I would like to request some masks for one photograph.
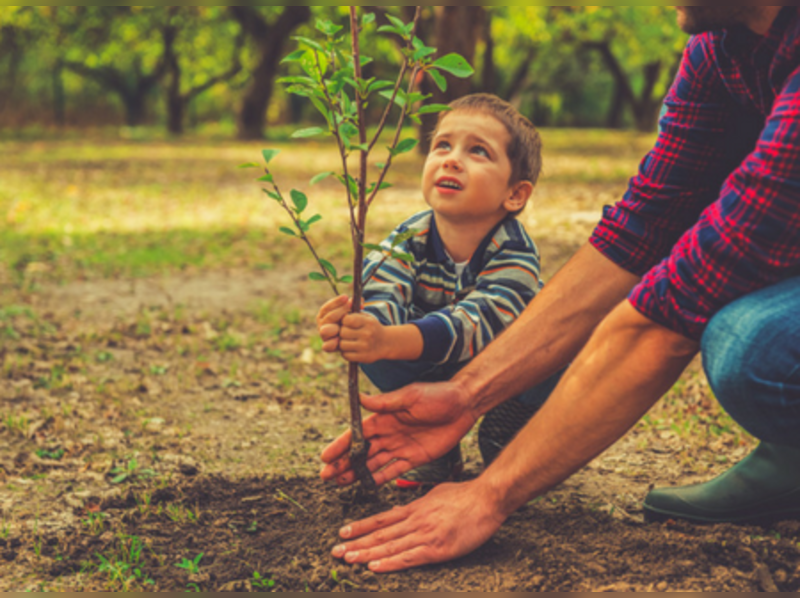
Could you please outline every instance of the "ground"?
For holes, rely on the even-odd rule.
[[[558,591],[759,591],[800,589],[800,524],[786,521],[766,527],[643,523],[640,502],[651,486],[700,482],[747,455],[754,442],[720,411],[696,362],[668,394],[624,439],[564,484],[518,511],[486,546],[457,562],[380,577],[329,557],[339,526],[349,520],[417,497],[385,487],[379,505],[355,505],[350,491],[324,485],[317,477],[320,450],[347,426],[343,362],[320,351],[312,316],[329,291],[306,280],[312,263],[272,231],[279,219],[273,205],[258,204],[258,189],[234,164],[252,160],[258,148],[250,145],[123,143],[100,141],[0,142],[0,213],[5,212],[0,272],[0,591],[178,590],[203,591]],[[522,218],[540,246],[548,278],[589,234],[602,206],[617,197],[649,138],[593,132],[545,132],[545,174],[533,207]],[[375,236],[385,233],[394,221],[422,206],[414,186],[419,158],[408,157],[374,220]],[[327,168],[325,147],[308,146],[287,163],[291,185]],[[341,235],[332,215],[320,233],[329,253],[345,264]],[[479,475],[482,466],[474,435],[464,440],[468,476]],[[336,199],[335,187],[323,187],[322,212]]]

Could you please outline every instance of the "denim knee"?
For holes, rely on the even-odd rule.
[[[701,347],[704,368],[711,387],[724,409],[746,430],[760,440],[800,447],[800,352],[799,325],[795,323],[800,306],[797,297],[798,284],[790,282],[745,297],[729,305],[712,318],[702,338]]]

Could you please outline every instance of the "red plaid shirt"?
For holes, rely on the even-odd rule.
[[[628,297],[633,306],[646,317],[690,338],[699,340],[710,318],[726,305],[744,295],[800,274],[800,20],[797,7],[785,7],[767,36],[758,36],[744,27],[696,36],[690,40],[678,75],[666,99],[667,111],[661,122],[662,131],[653,150],[644,159],[624,198],[617,205],[605,207],[603,218],[590,239],[593,246],[624,269],[644,277]]]

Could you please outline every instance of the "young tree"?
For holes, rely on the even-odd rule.
[[[283,60],[298,63],[306,75],[281,79],[289,85],[288,91],[308,98],[323,116],[327,126],[302,129],[293,135],[297,138],[310,137],[328,133],[334,137],[341,159],[342,173],[327,172],[313,177],[312,185],[334,174],[343,186],[349,213],[349,228],[353,250],[353,275],[340,277],[335,266],[321,257],[308,235],[310,227],[321,218],[319,214],[307,217],[308,197],[296,189],[291,190],[287,199],[278,186],[269,165],[279,151],[268,149],[262,152],[266,164],[265,173],[259,180],[270,186],[263,190],[287,212],[294,226],[280,228],[282,232],[305,242],[319,265],[319,271],[309,274],[312,280],[326,281],[337,295],[337,284],[352,283],[352,312],[360,312],[363,283],[362,266],[364,249],[381,251],[380,245],[366,243],[366,227],[368,211],[379,192],[389,186],[385,179],[395,157],[414,149],[418,142],[414,138],[401,139],[401,131],[406,117],[418,123],[422,115],[440,112],[448,107],[440,104],[420,104],[431,97],[415,91],[419,76],[428,76],[441,86],[444,72],[462,78],[470,76],[473,71],[465,59],[454,53],[435,59],[436,49],[426,46],[416,35],[420,12],[419,6],[411,23],[387,15],[390,24],[379,27],[377,31],[401,37],[404,42],[400,71],[395,81],[364,78],[362,68],[372,60],[361,53],[359,32],[376,21],[373,12],[365,13],[359,24],[355,7],[350,7],[350,29],[349,42],[344,26],[320,19],[315,26],[326,38],[320,42],[304,37],[296,38],[303,47]],[[352,445],[350,459],[364,489],[371,494],[376,487],[366,464],[369,446],[362,432],[357,363],[349,363],[348,390],[351,414]],[[400,113],[377,179],[370,181],[367,167],[370,154],[376,149],[394,106],[398,107]],[[366,105],[377,101],[380,96],[386,103],[374,134],[367,136]],[[407,261],[411,258],[392,249],[384,256]],[[355,172],[350,171],[348,156],[358,154],[358,165]],[[244,167],[260,166],[252,163]],[[397,245],[406,239],[397,239]]]

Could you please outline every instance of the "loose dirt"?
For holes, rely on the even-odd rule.
[[[3,305],[32,306],[35,316],[7,309],[0,355],[3,366],[0,396],[0,590],[307,591],[797,591],[800,587],[800,522],[782,522],[768,527],[672,523],[645,525],[640,502],[651,486],[690,483],[710,478],[746,455],[754,444],[718,410],[697,364],[692,365],[667,398],[622,440],[564,484],[516,513],[484,547],[459,561],[381,577],[329,557],[339,528],[347,521],[415,499],[419,495],[383,488],[380,506],[354,506],[351,492],[323,484],[316,476],[319,450],[346,427],[343,363],[321,352],[314,339],[313,312],[326,292],[285,271],[217,273],[131,282],[98,281],[43,288],[33,295],[8,295]],[[465,439],[466,476],[479,475],[482,467],[474,434]]]

